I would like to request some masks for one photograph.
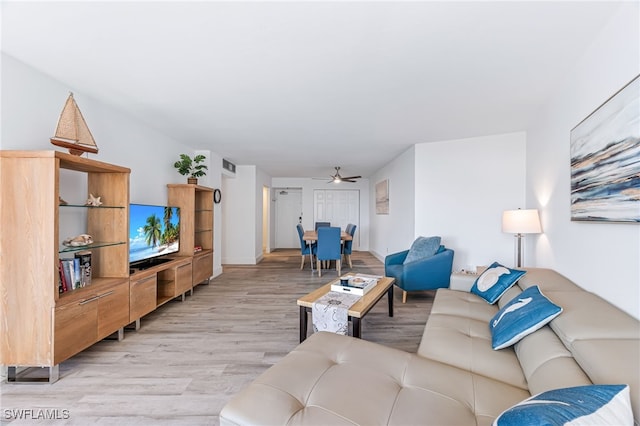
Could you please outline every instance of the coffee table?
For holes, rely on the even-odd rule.
[[[388,304],[389,316],[393,317],[393,286],[395,279],[391,277],[382,277],[373,289],[363,296],[353,305],[348,309],[348,319],[352,324],[352,335],[357,338],[361,338],[361,320],[386,293],[388,297]],[[313,303],[331,290],[331,285],[339,282],[339,278],[328,283],[297,300],[297,304],[300,308],[300,342],[306,340],[308,324],[308,316],[307,314],[311,312]]]

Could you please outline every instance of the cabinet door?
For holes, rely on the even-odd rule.
[[[97,326],[98,298],[94,297],[87,300],[57,307],[54,312],[55,335],[54,348],[54,364],[58,364],[95,343],[97,339]]]
[[[188,291],[192,288],[192,262],[186,263],[188,264],[181,265],[176,268],[176,296],[184,293]]]
[[[97,328],[98,340],[103,339],[129,323],[129,281],[127,280],[116,285],[110,290],[101,294],[98,300],[98,326]]]
[[[157,274],[152,275],[138,280],[132,280],[130,286],[130,311],[129,322],[135,321],[147,314],[153,311],[156,308]]]
[[[212,253],[208,253],[200,256],[194,256],[193,261],[193,284],[194,286],[211,277],[213,270],[213,257]]]

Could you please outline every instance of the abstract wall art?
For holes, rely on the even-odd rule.
[[[616,93],[570,131],[571,186],[571,221],[640,222],[640,76],[638,76]]]
[[[389,192],[388,179],[379,182],[375,184],[376,206],[376,214],[386,215],[389,214]]]

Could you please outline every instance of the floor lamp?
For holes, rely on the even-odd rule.
[[[538,213],[537,209],[519,209],[515,210],[508,210],[503,212],[502,221],[502,232],[515,234],[516,242],[516,267],[522,267],[523,265],[522,240],[523,234],[536,234],[542,232]]]

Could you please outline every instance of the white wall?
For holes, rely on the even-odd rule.
[[[455,251],[454,270],[488,264],[496,260],[506,265],[513,265],[514,252],[513,235],[501,233],[501,215],[504,210],[529,207],[524,204],[525,172],[525,154],[526,136],[524,132],[455,140],[417,144],[388,164],[372,178],[371,196],[374,200],[375,182],[389,178],[390,215],[375,215],[375,205],[371,206],[372,217],[371,252],[382,261],[387,254],[408,249],[417,236],[441,235],[443,244]]]
[[[222,243],[223,249],[222,264],[257,264],[263,259],[263,187],[270,187],[271,177],[253,165],[237,165],[235,177],[229,177],[223,176],[222,182],[223,194],[225,200],[222,204],[222,221],[225,225],[222,231]]]
[[[0,132],[0,148],[8,150],[51,150],[58,149],[50,143],[49,139],[54,133],[58,118],[70,91],[74,92],[74,96],[93,135],[99,148],[99,153],[89,158],[130,168],[130,201],[136,203],[165,204],[167,200],[167,183],[186,183],[186,177],[179,175],[172,166],[180,153],[194,154],[194,148],[168,137],[111,107],[84,95],[65,83],[55,80],[6,54],[2,54],[2,124]],[[210,154],[208,175],[200,180],[203,185],[220,187],[221,160],[215,153]],[[214,244],[214,275],[221,273],[220,258],[220,246],[215,236],[219,225],[217,211],[213,211],[215,215]],[[61,173],[61,184],[68,195],[70,185],[75,185],[72,174]],[[83,195],[69,194],[79,200],[86,196],[86,186],[79,185],[73,187]]]
[[[264,187],[270,187],[272,178],[260,169],[256,169],[255,198],[255,233],[254,254],[256,261],[256,263],[262,260],[263,256],[263,224],[263,215],[269,213],[264,211],[265,210],[264,199]]]
[[[370,194],[371,203],[368,207],[371,217],[370,252],[383,262],[385,255],[407,249],[415,238],[415,148],[411,147],[393,160],[371,177]],[[387,178],[389,182],[389,215],[376,215],[375,196],[375,184]]]
[[[493,260],[509,266],[514,266],[514,236],[501,232],[501,217],[504,210],[529,207],[524,205],[526,135],[522,132],[421,144],[415,146],[416,173],[415,208],[416,225],[415,236],[425,236],[440,235],[445,245],[455,251],[454,270],[490,264]],[[529,258],[525,258],[525,265],[531,265]]]
[[[596,293],[638,318],[640,314],[640,224],[570,222],[570,147],[569,138],[571,129],[633,78],[640,73],[640,11],[638,2],[630,2],[622,5],[582,57],[568,73],[565,82],[528,130],[527,155],[527,199],[532,206],[540,209],[544,234],[538,239],[534,253],[537,266],[554,268],[587,289]]]
[[[261,245],[261,231],[256,231],[261,224],[261,220],[257,221],[257,212],[261,210],[262,201],[258,201],[256,187],[257,170],[255,166],[236,165],[236,177],[222,177],[222,193],[226,200],[222,203],[222,221],[224,225],[222,232],[222,243],[223,249],[222,264],[256,264],[258,260],[256,256],[256,248],[258,237]],[[255,233],[259,232],[260,237]]]

